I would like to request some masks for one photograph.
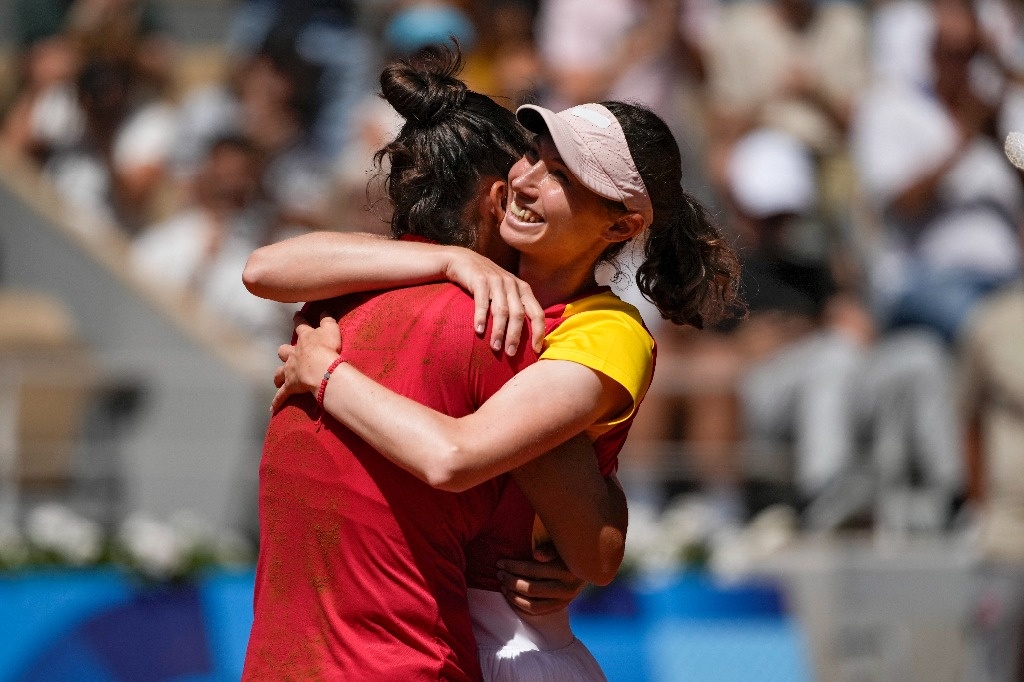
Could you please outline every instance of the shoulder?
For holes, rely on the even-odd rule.
[[[609,290],[603,290],[597,293],[546,310],[548,318],[548,336],[575,332],[631,336],[648,341],[653,345],[653,338],[645,326],[641,314],[637,308],[621,299]]]
[[[621,300],[608,290],[562,305],[560,310],[549,309],[549,315],[560,315],[550,320],[541,359],[550,360],[564,360],[581,364],[608,376],[626,388],[638,403],[650,383],[654,366],[655,341],[644,325],[639,311],[633,306]]]

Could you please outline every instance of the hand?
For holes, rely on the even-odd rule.
[[[316,394],[326,370],[341,351],[341,340],[340,329],[337,322],[325,313],[320,320],[320,326],[314,330],[298,313],[295,317],[296,345],[285,344],[279,347],[278,355],[284,364],[275,371],[274,381],[278,389],[273,399],[271,409],[275,413],[289,396],[307,391]]]
[[[484,334],[489,311],[493,319],[491,338],[491,345],[494,350],[500,350],[508,339],[506,353],[511,356],[517,352],[525,319],[529,318],[531,326],[531,341],[534,351],[541,352],[545,329],[545,319],[543,309],[535,297],[529,284],[519,279],[487,258],[467,249],[457,249],[444,273],[448,280],[461,286],[474,296],[475,302],[474,327],[478,334]]]
[[[573,599],[579,595],[586,583],[569,571],[564,563],[553,549],[540,548],[534,552],[534,561],[504,560],[498,562],[498,577],[501,582],[501,590],[509,604],[516,610],[529,615],[541,615],[567,608]]]

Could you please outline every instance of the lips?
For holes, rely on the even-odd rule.
[[[510,202],[508,209],[517,219],[525,223],[542,223],[544,218],[531,210],[520,206],[515,200]]]

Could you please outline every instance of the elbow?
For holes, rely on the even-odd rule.
[[[448,492],[461,493],[471,488],[479,482],[473,478],[473,472],[464,463],[469,461],[464,451],[455,444],[444,448],[440,448],[434,452],[444,452],[444,455],[432,458],[431,465],[423,471],[421,478],[431,487]]]
[[[265,298],[266,288],[266,283],[268,276],[268,267],[262,253],[262,249],[256,249],[248,258],[242,273],[242,280],[244,285],[249,292],[256,296]]]
[[[596,547],[597,551],[573,561],[568,557],[563,557],[569,569],[576,575],[584,580],[598,586],[606,586],[612,582],[616,576],[623,560],[625,551],[625,536],[619,528],[605,527],[601,533]]]
[[[625,550],[625,536],[616,529],[608,529],[602,535],[600,552],[594,567],[594,573],[587,579],[592,583],[598,586],[606,586],[614,580],[623,561]]]

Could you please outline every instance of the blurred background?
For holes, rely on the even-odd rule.
[[[529,100],[557,110],[586,101],[638,99],[669,121],[683,149],[685,187],[710,207],[741,256],[747,317],[702,331],[665,324],[630,285],[637,258],[628,252],[605,274],[620,294],[640,307],[659,344],[658,371],[620,461],[631,514],[626,564],[612,587],[586,591],[574,607],[576,628],[613,680],[1024,680],[1024,288],[1020,283],[1024,176],[1002,154],[1007,132],[1024,130],[1024,2],[1020,0],[148,0],[0,0],[0,680],[237,680],[251,617],[252,564],[257,547],[256,478],[278,345],[289,334],[292,309],[249,296],[239,278],[248,253],[263,244],[314,229],[387,232],[387,207],[372,177],[372,156],[401,123],[375,92],[382,63],[455,35],[468,58],[467,81],[511,108]]]

